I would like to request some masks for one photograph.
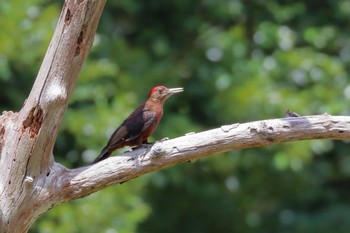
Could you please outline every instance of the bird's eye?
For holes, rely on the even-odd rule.
[[[162,94],[163,93],[163,89],[159,89],[159,93]]]

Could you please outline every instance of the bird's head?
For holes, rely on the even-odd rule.
[[[176,93],[182,92],[183,90],[183,88],[168,88],[164,86],[156,86],[151,89],[148,95],[148,98],[159,100],[162,102],[164,102],[167,98]]]

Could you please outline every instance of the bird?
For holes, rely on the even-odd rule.
[[[168,88],[164,86],[154,86],[149,92],[147,101],[142,104],[133,111],[112,134],[106,146],[103,148],[98,156],[92,163],[93,164],[103,160],[109,157],[113,151],[114,151],[125,146],[131,146],[142,147],[142,145],[148,143],[147,138],[152,135],[155,131],[163,115],[163,106],[166,100],[171,96],[176,93],[183,92],[184,88]]]

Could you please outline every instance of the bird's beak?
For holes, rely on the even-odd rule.
[[[176,93],[184,92],[182,91],[185,89],[181,88],[169,88],[167,92],[166,91],[166,96],[170,96]]]

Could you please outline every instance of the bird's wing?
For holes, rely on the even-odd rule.
[[[114,147],[115,145],[120,143],[124,141],[128,134],[127,129],[125,126],[121,125],[114,131],[110,138],[108,142],[107,147]]]
[[[130,121],[126,124],[126,127],[130,133],[128,138],[125,140],[129,141],[133,140],[137,138],[146,132],[152,125],[156,123],[156,113],[148,109],[143,109],[142,114],[138,114],[132,117]]]
[[[150,126],[156,122],[156,114],[152,111],[141,106],[134,111],[129,116],[113,133],[110,138],[106,147],[110,148],[114,148],[119,144],[123,142],[127,142],[135,139],[145,132]]]

